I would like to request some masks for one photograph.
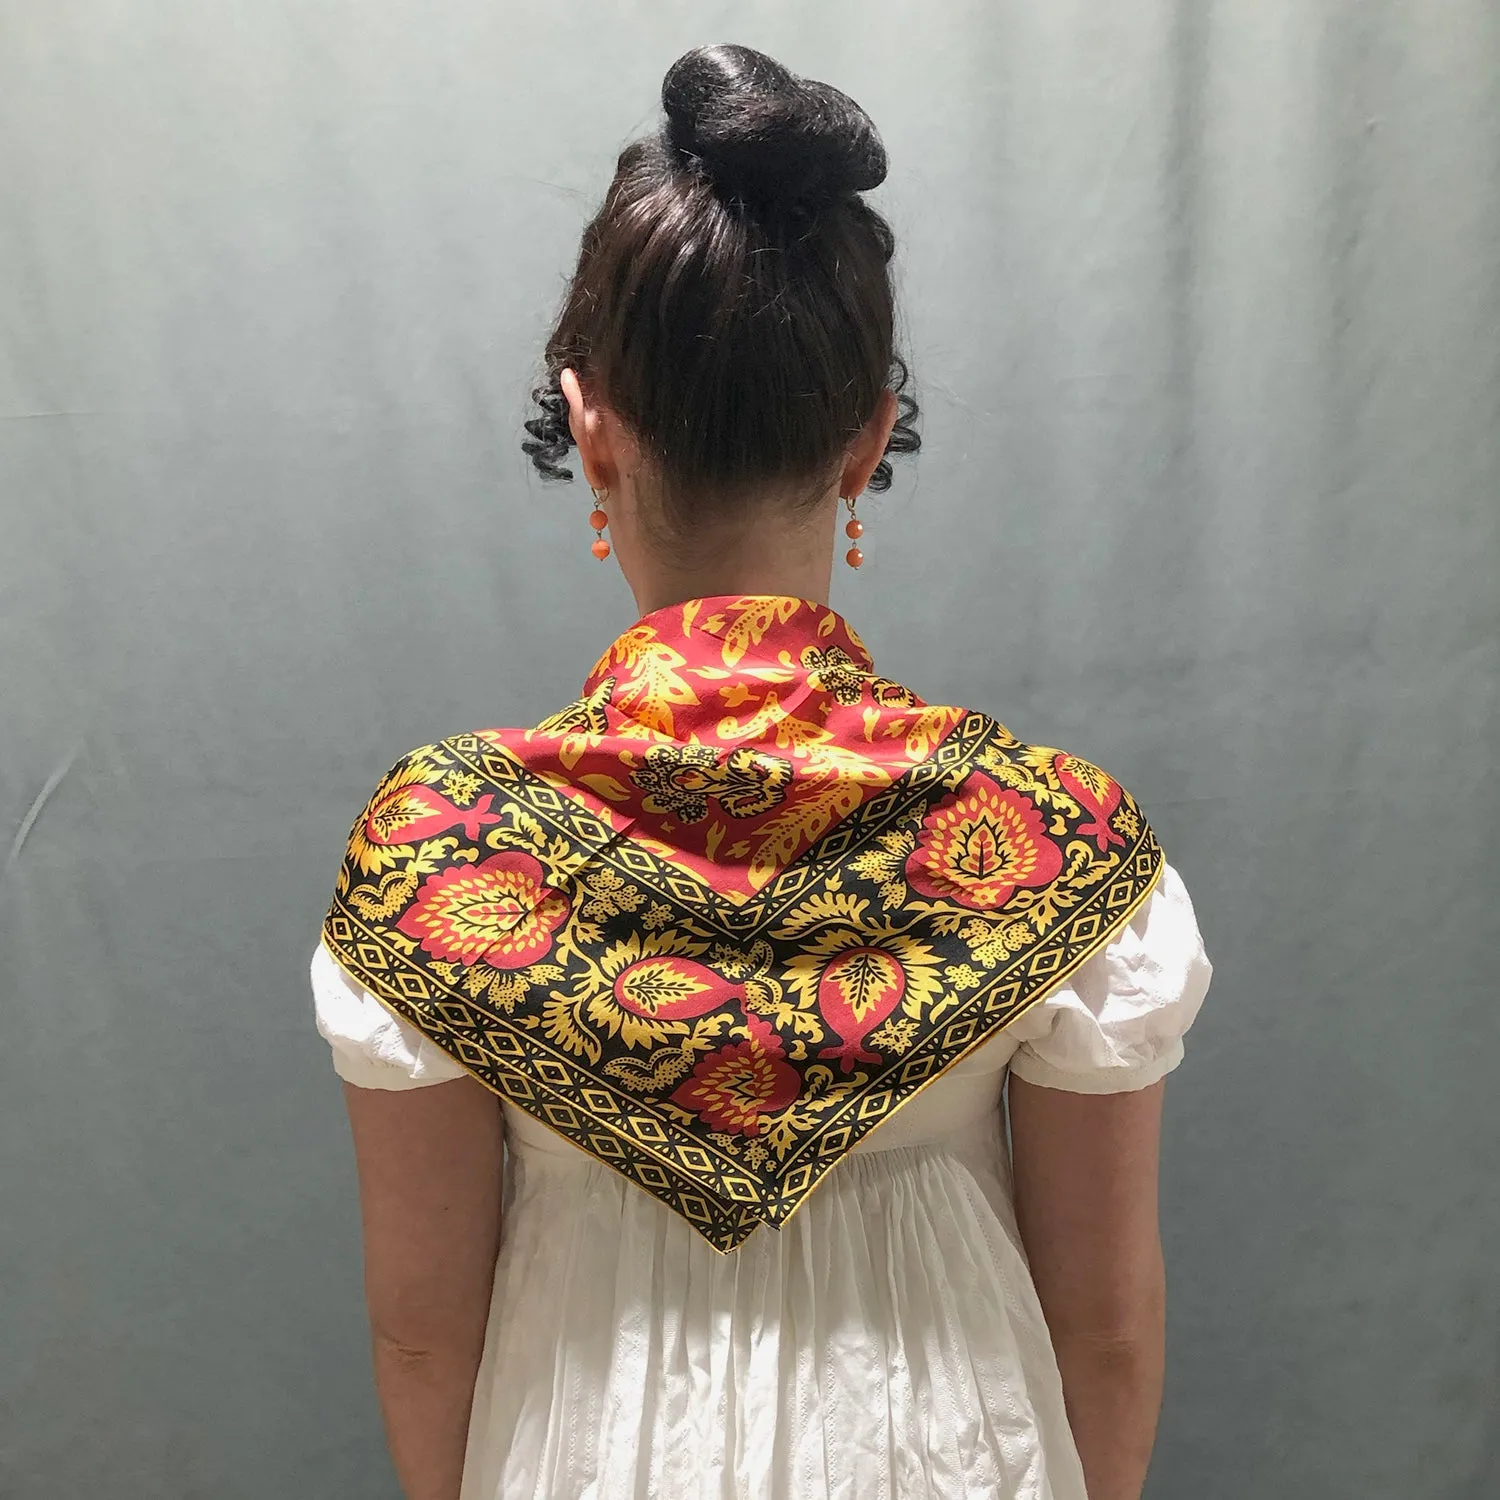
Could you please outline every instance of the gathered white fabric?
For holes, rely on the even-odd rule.
[[[1211,975],[1188,894],[1175,869],[1165,864],[1155,890],[1116,938],[1014,1024],[953,1066],[856,1145],[779,1231],[763,1225],[735,1252],[721,1255],[665,1205],[513,1106],[503,1104],[507,1141],[502,1244],[471,1426],[461,1500],[1004,1500],[1087,1500],[1051,1345],[1015,1225],[1000,1103],[1007,1069],[1032,1084],[1091,1094],[1147,1088],[1176,1066]],[[361,1087],[405,1090],[465,1076],[459,1065],[347,978],[320,946],[312,970],[317,1023],[343,1079]]]

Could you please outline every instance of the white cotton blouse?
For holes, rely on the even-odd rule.
[[[471,1420],[461,1500],[1027,1500],[1087,1500],[1052,1348],[1016,1227],[1001,1112],[1007,1070],[1032,1084],[1086,1094],[1147,1088],[1175,1068],[1212,974],[1185,885],[1168,864],[1151,894],[1116,938],[1012,1025],[950,1068],[856,1145],[779,1231],[763,1224],[734,1252],[721,1255],[664,1204],[509,1103],[503,1104],[506,1138],[502,1241]],[[346,977],[320,945],[311,967],[317,1022],[341,1078],[359,1087],[408,1090],[465,1076],[462,1067]]]

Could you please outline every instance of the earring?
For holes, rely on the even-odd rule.
[[[849,517],[844,529],[846,535],[851,541],[851,545],[846,553],[845,561],[852,568],[858,569],[864,561],[862,552],[857,544],[857,539],[862,536],[864,528],[855,513],[856,496],[844,496],[844,502],[847,508]]]
[[[588,518],[589,524],[597,534],[591,548],[593,555],[601,561],[609,557],[611,550],[610,542],[605,539],[603,532],[609,520],[602,506],[609,495],[606,487],[602,493],[598,490],[593,491],[595,502],[595,507]]]

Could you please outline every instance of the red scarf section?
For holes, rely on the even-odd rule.
[[[657,1196],[721,1250],[735,1249],[761,1222],[781,1226],[839,1158],[918,1090],[1027,1010],[1115,934],[1154,887],[1162,852],[1133,798],[1095,765],[1051,748],[1025,745],[985,714],[927,704],[875,671],[858,635],[828,607],[787,597],[697,599],[650,613],[611,645],[575,702],[531,730],[480,730],[413,751],[383,779],[353,830],[322,939],[344,970],[501,1096]]]

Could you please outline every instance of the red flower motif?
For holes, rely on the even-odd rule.
[[[1098,767],[1077,757],[1060,752],[1054,762],[1054,768],[1063,787],[1093,815],[1094,821],[1080,827],[1079,833],[1095,837],[1099,851],[1104,853],[1111,842],[1124,846],[1125,840],[1108,825],[1108,819],[1118,807],[1121,797],[1121,786]]]
[[[759,1135],[764,1117],[778,1113],[792,1103],[800,1091],[800,1076],[788,1062],[780,1039],[762,1019],[752,1014],[747,1017],[750,1039],[723,1046],[699,1062],[689,1077],[670,1095],[673,1102],[703,1119],[715,1130],[750,1136]]]
[[[1009,902],[1018,887],[1042,886],[1055,879],[1062,869],[1062,852],[1047,834],[1040,810],[1016,790],[1001,787],[981,773],[968,777],[961,789],[932,806],[924,820],[917,848],[906,861],[906,878],[915,890],[929,897],[954,901],[971,909],[995,910]]]
[[[568,917],[569,898],[545,884],[542,867],[534,857],[521,851],[505,851],[475,866],[458,863],[427,879],[395,926],[408,936],[420,940],[422,949],[437,959],[470,965],[481,960],[501,969],[517,969],[539,960],[551,950],[555,929]]]

